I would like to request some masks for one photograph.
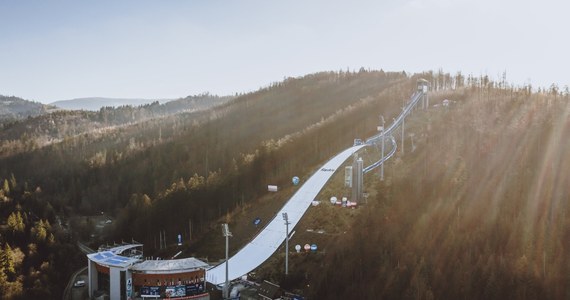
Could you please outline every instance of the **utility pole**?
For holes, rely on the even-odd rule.
[[[288,225],[290,224],[288,220],[288,215],[285,211],[283,214],[282,212],[283,220],[285,221],[286,229],[286,238],[285,243],[286,241],[285,252],[285,275],[288,275],[288,244],[289,236]]]
[[[225,224],[222,224],[222,231],[225,238],[226,246],[225,253],[226,257],[225,262],[225,283],[223,289],[223,295],[224,299],[228,299],[229,297],[229,285],[228,266],[229,246],[229,239],[232,235],[233,234],[229,231],[229,227],[227,223],[223,223]]]

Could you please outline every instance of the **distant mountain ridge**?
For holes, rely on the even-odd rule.
[[[53,105],[63,109],[72,110],[80,110],[97,111],[104,107],[118,107],[127,105],[134,106],[138,106],[148,104],[157,101],[160,103],[168,102],[174,99],[160,99],[120,98],[92,97],[88,97],[84,98],[79,98],[68,100],[64,100],[56,101],[49,104]]]
[[[232,100],[234,96],[221,96],[206,94],[201,94],[178,99],[161,104],[157,101],[141,105],[129,105],[123,104],[118,107],[104,106],[96,111],[63,109],[58,109],[51,105],[47,106],[45,113],[24,119],[9,119],[4,123],[0,118],[0,158],[3,153],[3,147],[14,147],[6,145],[19,140],[23,136],[35,141],[35,146],[41,147],[55,141],[60,141],[67,137],[122,125],[138,123],[153,119],[166,118],[177,114],[194,112],[206,110],[216,106],[222,105]]]
[[[48,112],[51,107],[40,103],[26,100],[18,97],[12,96],[8,96],[0,95],[0,122],[7,121],[12,121],[26,118],[32,116],[32,117],[44,114]]]

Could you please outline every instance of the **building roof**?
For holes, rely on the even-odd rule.
[[[122,253],[128,250],[144,246],[141,244],[127,244],[125,245],[121,245],[95,253],[89,254],[87,256],[90,260],[100,265],[111,267],[125,268],[130,267],[131,270],[147,273],[158,273],[162,274],[169,273],[177,273],[193,271],[200,268],[209,268],[208,264],[195,258],[190,258],[167,260],[144,260],[139,257],[141,256],[123,256]]]
[[[130,270],[137,271],[148,273],[178,273],[182,272],[195,271],[196,269],[209,267],[209,265],[202,261],[195,258],[183,258],[185,259],[163,260],[146,260],[136,264]]]
[[[137,258],[118,255],[112,251],[104,251],[86,255],[90,260],[100,265],[116,267],[125,268],[132,265],[142,260]]]
[[[122,245],[108,249],[107,250],[112,252],[116,254],[120,254],[127,250],[143,246],[143,244],[125,244],[127,245]]]

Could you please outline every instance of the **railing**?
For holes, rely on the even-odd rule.
[[[389,153],[379,160],[363,169],[363,173],[368,173],[377,167],[381,165],[387,160],[393,156],[397,149],[397,144],[394,137],[391,135],[403,122],[405,118],[413,109],[424,95],[424,92],[419,91],[414,93],[411,97],[409,102],[403,109],[399,116],[395,120],[388,128],[381,133],[373,136],[367,139],[366,142],[367,145],[372,145],[379,142],[384,137],[389,136],[390,141],[392,144],[392,149]]]
[[[389,137],[389,138],[392,144],[392,148],[391,151],[378,161],[370,165],[363,169],[363,173],[367,173],[379,166],[394,155],[397,149],[397,144],[395,138],[392,136]]]

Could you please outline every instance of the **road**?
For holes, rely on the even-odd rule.
[[[228,260],[228,279],[232,280],[240,277],[254,270],[271,256],[285,240],[286,230],[282,214],[287,213],[290,224],[289,228],[291,232],[307,210],[317,195],[339,167],[356,152],[364,147],[372,145],[381,139],[382,134],[368,138],[365,144],[351,147],[336,155],[315,172],[301,187],[257,236]],[[411,112],[422,97],[423,92],[415,92],[407,105],[403,108],[402,112],[390,127],[384,132],[389,136],[403,121],[407,115]],[[225,282],[225,262],[206,270],[207,281],[218,286]],[[384,161],[393,155],[396,149],[396,141],[391,135],[389,140],[393,143],[393,150],[385,157]],[[366,168],[368,172],[384,162],[380,161]]]
[[[88,276],[80,274],[87,271],[87,267],[83,267],[77,271],[73,274],[64,291],[63,297],[61,297],[65,300],[85,299],[83,297],[84,293],[86,295],[87,288],[86,286],[82,287],[78,287],[74,288],[73,285],[77,280],[85,280],[85,282],[87,282],[86,277]]]
[[[84,267],[72,274],[65,289],[64,290],[62,298],[64,300],[69,300],[82,299],[81,295],[82,296],[86,290],[86,287],[79,287],[74,289],[73,284],[78,280],[83,280],[88,281],[84,278],[84,275],[79,275],[86,271],[88,267]],[[76,242],[78,247],[84,254],[88,254],[96,252],[94,250],[86,246],[80,242]],[[80,278],[77,277],[80,276]]]
[[[92,249],[80,242],[77,242],[77,245],[81,251],[85,254],[89,254],[97,252],[96,251]]]

